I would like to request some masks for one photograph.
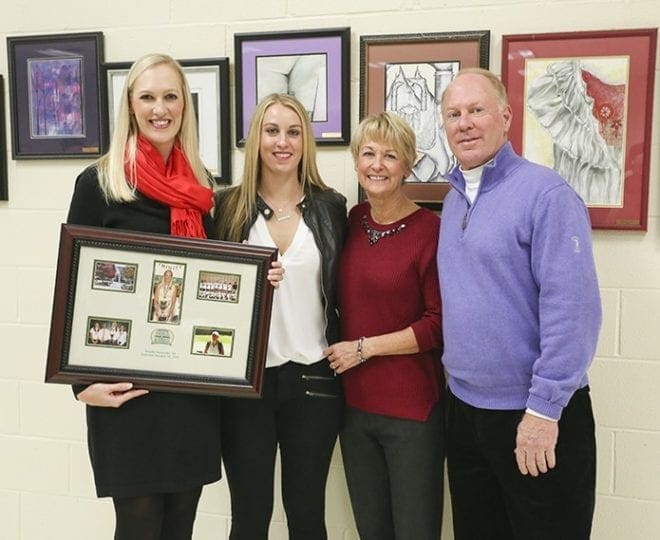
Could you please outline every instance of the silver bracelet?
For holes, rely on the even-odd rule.
[[[357,349],[357,356],[359,363],[363,363],[367,360],[366,359],[363,355],[363,343],[365,339],[365,336],[361,336],[358,340]]]

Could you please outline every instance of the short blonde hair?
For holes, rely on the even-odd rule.
[[[150,53],[135,61],[129,70],[120,99],[109,151],[96,162],[101,188],[107,200],[122,202],[128,202],[135,199],[135,187],[125,174],[125,162],[128,161],[129,169],[134,171],[137,146],[138,125],[131,111],[130,102],[133,89],[136,81],[145,71],[159,65],[167,65],[174,69],[179,77],[183,95],[184,104],[181,127],[178,136],[182,151],[186,157],[197,180],[203,186],[210,186],[209,176],[200,156],[196,121],[190,89],[181,65],[169,55],[158,53]]]
[[[409,123],[394,113],[390,112],[383,112],[379,114],[368,116],[360,122],[351,140],[350,147],[354,162],[357,162],[359,151],[362,145],[369,141],[382,142],[389,144],[400,153],[400,159],[408,172],[412,171],[413,166],[417,158],[416,139],[415,133]]]
[[[471,67],[469,68],[465,68],[458,71],[454,78],[445,89],[442,94],[440,103],[442,108],[444,104],[444,98],[447,91],[451,86],[453,82],[461,76],[469,74],[478,75],[486,78],[491,85],[495,93],[496,98],[502,107],[506,107],[509,103],[506,89],[498,76],[485,68]]]

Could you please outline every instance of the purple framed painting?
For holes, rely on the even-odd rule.
[[[100,156],[104,148],[104,132],[101,113],[104,101],[103,86],[99,81],[100,65],[103,55],[103,36],[101,32],[85,33],[7,37],[12,138],[12,158],[17,159],[56,158],[83,158]]]
[[[305,107],[309,114],[317,144],[324,145],[347,145],[350,139],[350,101],[349,97],[350,79],[350,27],[283,32],[253,33],[239,33],[234,36],[235,50],[236,118],[236,146],[244,146],[250,120],[257,104],[265,97],[273,93],[285,93],[295,96]]]

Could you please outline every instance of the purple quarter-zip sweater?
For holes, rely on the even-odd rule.
[[[450,389],[460,399],[479,408],[504,410],[529,408],[550,418],[559,419],[563,408],[576,390],[587,384],[587,371],[595,352],[601,321],[600,297],[592,252],[590,220],[584,203],[568,184],[551,169],[533,163],[515,154],[507,142],[484,169],[480,188],[472,205],[464,195],[465,182],[458,166],[449,178],[453,188],[444,200],[438,254],[438,265],[443,307],[444,363]]]

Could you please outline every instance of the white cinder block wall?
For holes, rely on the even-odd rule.
[[[9,202],[0,202],[0,536],[5,540],[110,539],[114,518],[110,501],[95,498],[86,448],[83,407],[74,401],[68,387],[43,383],[59,224],[63,221],[76,174],[90,162],[85,160],[9,161]],[[87,31],[104,32],[106,61],[129,61],[147,52],[164,51],[178,58],[229,56],[233,63],[233,33],[243,32],[347,26],[352,28],[351,77],[352,125],[357,123],[359,91],[359,35],[372,34],[452,31],[489,29],[491,33],[490,67],[500,73],[502,34],[647,27],[660,25],[660,4],[655,0],[333,0],[282,0],[231,2],[212,0],[124,0],[49,2],[42,0],[4,2],[0,19],[0,73],[7,77],[6,36]],[[597,356],[591,374],[599,443],[598,498],[593,538],[600,540],[644,540],[660,537],[660,281],[660,212],[658,120],[660,112],[660,82],[656,82],[652,145],[648,233],[596,231],[593,236],[604,307],[604,323]],[[357,540],[347,494],[339,452],[333,461],[328,484],[327,519],[332,540]],[[195,540],[226,539],[228,534],[229,497],[224,481],[205,488],[195,529]],[[325,179],[355,204],[358,190],[348,149],[321,148],[318,161]],[[279,501],[273,517],[271,539],[286,539],[283,510]],[[236,178],[242,169],[242,151],[232,150]],[[445,538],[452,538],[447,514]],[[9,135],[9,117],[4,127]]]

